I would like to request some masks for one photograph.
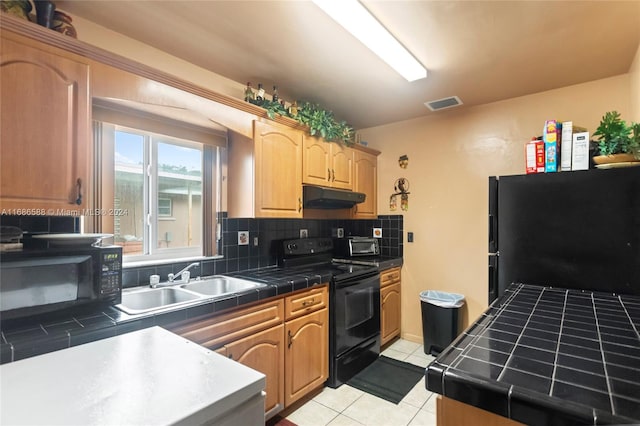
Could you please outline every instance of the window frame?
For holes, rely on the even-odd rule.
[[[151,176],[145,179],[145,194],[149,193],[148,184],[157,186],[158,179],[157,152],[153,147],[160,143],[168,143],[183,146],[199,147],[202,153],[202,182],[201,205],[202,210],[201,243],[197,248],[156,248],[141,254],[127,254],[123,256],[125,264],[159,263],[169,260],[188,259],[218,256],[216,243],[220,237],[218,230],[218,214],[221,204],[221,174],[220,159],[223,154],[222,149],[217,143],[209,145],[198,141],[190,141],[150,131],[98,120],[94,120],[95,163],[96,167],[94,191],[98,195],[94,198],[97,210],[108,211],[113,208],[115,187],[115,131],[119,130],[136,134],[145,135],[145,158],[151,158],[156,167],[151,167]],[[151,210],[149,203],[149,197],[145,195],[145,227],[143,245],[158,243],[158,220],[176,220],[170,216],[160,216],[156,210],[155,217],[150,227],[146,216]],[[103,215],[94,219],[93,228],[98,232],[114,233],[114,215]],[[158,140],[146,142],[147,134],[151,140],[154,134]],[[157,192],[155,200],[160,198]],[[152,149],[151,154],[146,149]]]

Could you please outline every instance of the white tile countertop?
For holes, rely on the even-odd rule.
[[[248,401],[261,399],[266,380],[264,375],[174,334],[159,327],[154,327],[18,361],[0,366],[0,424],[124,425],[201,424],[226,416]],[[263,416],[263,406],[259,405],[259,414]]]

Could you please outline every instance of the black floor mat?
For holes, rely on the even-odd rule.
[[[389,401],[398,404],[425,374],[424,368],[383,356],[380,356],[377,360],[357,374],[347,382],[348,385]]]

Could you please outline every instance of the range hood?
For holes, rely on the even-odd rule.
[[[353,207],[356,204],[364,202],[366,197],[364,193],[355,192],[330,188],[321,187],[317,186],[305,185],[303,189],[304,208],[325,209],[345,209]]]

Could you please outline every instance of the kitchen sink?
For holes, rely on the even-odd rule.
[[[216,296],[234,293],[266,286],[266,284],[251,281],[238,278],[216,275],[187,283],[180,286],[181,288],[207,296]]]
[[[122,296],[122,302],[115,307],[129,314],[139,314],[171,307],[175,307],[202,299],[204,298],[199,295],[173,287],[166,288],[149,288],[131,291],[123,291]]]

